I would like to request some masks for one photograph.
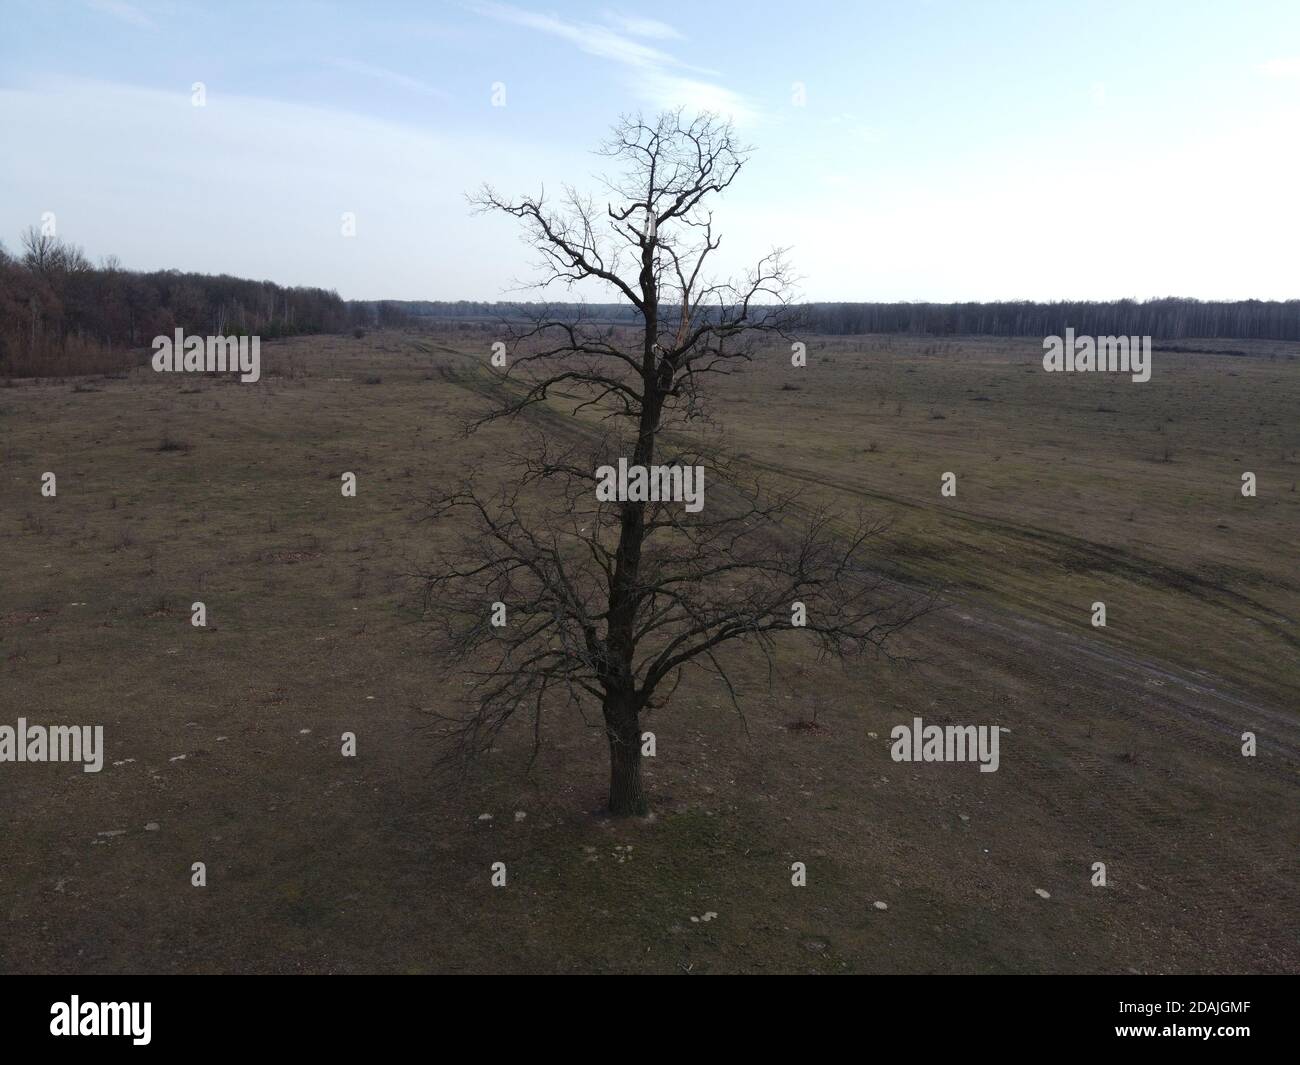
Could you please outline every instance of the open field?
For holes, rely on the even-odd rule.
[[[527,734],[509,735],[469,781],[450,788],[430,770],[431,710],[456,705],[429,660],[410,575],[453,530],[422,521],[422,499],[472,466],[485,471],[519,431],[503,425],[464,439],[457,429],[482,404],[485,332],[301,338],[266,345],[260,384],[175,375],[21,383],[0,391],[0,720],[105,725],[107,764],[99,775],[66,765],[0,765],[0,971],[342,971],[1293,972],[1300,968],[1297,771],[1300,766],[1297,533],[1300,528],[1300,345],[1231,343],[1244,356],[1157,352],[1152,379],[1042,372],[1035,342],[877,337],[812,340],[805,370],[777,351],[720,385],[715,411],[735,454],[774,484],[804,484],[808,501],[866,508],[894,520],[881,568],[903,579],[942,584],[949,607],[904,634],[911,665],[861,660],[842,673],[783,645],[776,675],[743,667],[746,718],[738,719],[721,690],[696,678],[649,720],[659,746],[647,769],[654,819],[614,823],[594,816],[606,790],[605,737],[574,715],[556,719],[530,772]],[[888,731],[920,715],[929,723],[999,723],[1002,768],[891,762]],[[208,628],[188,624],[191,601],[207,603]],[[357,733],[358,758],[339,757],[342,732]],[[958,497],[940,498],[942,472],[958,474]],[[208,887],[190,887],[191,862],[207,863]],[[1088,624],[1093,601],[1107,603],[1108,628]],[[1240,496],[1241,472],[1258,475],[1258,498]],[[1240,756],[1244,730],[1259,734],[1258,757]],[[357,473],[357,498],[340,496],[341,472]],[[41,498],[42,472],[58,474],[58,497]],[[807,863],[808,887],[790,886],[793,861]],[[496,861],[510,871],[506,889],[488,882]],[[1089,885],[1096,861],[1106,862],[1108,887]]]

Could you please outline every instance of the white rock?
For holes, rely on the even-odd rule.
[[[160,825],[156,822],[149,822],[144,826],[146,831],[157,831],[160,829]]]
[[[878,900],[873,903],[874,908],[883,911],[888,909],[887,903],[883,901]]]
[[[1050,894],[1045,890],[1041,888],[1035,888],[1035,894],[1044,899],[1048,899],[1051,898]]]

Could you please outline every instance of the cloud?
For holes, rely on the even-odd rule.
[[[846,112],[825,117],[822,122],[835,127],[834,135],[840,143],[847,144],[859,143],[868,144],[879,142],[884,137],[884,131],[879,127],[866,123],[856,114]]]
[[[749,106],[739,94],[716,84],[660,71],[650,71],[638,85],[642,95],[657,107],[668,110],[683,106],[689,113],[707,111],[729,117],[742,124],[752,123],[758,119],[757,112]]]
[[[329,107],[223,93],[193,107],[187,87],[167,92],[96,81],[58,79],[27,89],[0,88],[0,143],[27,145],[31,150],[5,154],[0,171],[0,238],[9,244],[45,211],[56,211],[60,234],[85,247],[92,260],[110,252],[134,269],[187,269],[335,288],[346,298],[428,298],[445,294],[499,294],[510,279],[518,237],[510,220],[472,217],[463,196],[486,180],[514,188],[534,180],[537,173],[571,173],[586,157],[538,140],[407,126]],[[356,237],[341,236],[342,213],[356,214]],[[84,163],[98,160],[92,177]]]
[[[94,10],[104,13],[142,29],[154,30],[158,27],[149,16],[137,7],[122,0],[87,0],[87,6]]]
[[[717,71],[690,65],[657,48],[634,39],[628,34],[663,39],[682,37],[673,28],[657,21],[606,14],[606,18],[619,23],[626,31],[622,34],[604,25],[567,21],[557,16],[531,12],[508,4],[486,2],[473,5],[473,10],[484,16],[563,39],[588,54],[618,63],[636,72],[629,87],[640,96],[660,108],[684,107],[690,110],[711,110],[742,123],[756,121],[758,112],[739,94],[705,78],[717,77]]]
[[[567,22],[556,16],[530,12],[510,5],[498,3],[478,3],[473,10],[488,17],[562,38],[589,54],[639,68],[646,68],[677,64],[672,57],[652,47],[630,39],[602,26]]]
[[[682,35],[674,28],[657,20],[623,14],[619,12],[606,11],[603,16],[606,20],[627,34],[661,40],[682,39]]]
[[[1277,78],[1300,78],[1300,56],[1270,59],[1259,66],[1258,70],[1266,76]]]
[[[375,65],[352,59],[336,59],[331,62],[340,69],[384,82],[390,85],[428,96],[433,96],[446,100],[452,99],[450,94],[445,91],[413,77]]]

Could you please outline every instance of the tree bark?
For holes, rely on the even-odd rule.
[[[604,711],[610,752],[610,781],[608,801],[608,811],[614,817],[645,816],[649,811],[648,802],[643,789],[639,723],[636,709],[617,699],[607,699]]]
[[[610,749],[610,785],[608,807],[611,816],[645,816],[650,812],[642,783],[639,718],[633,666],[636,643],[635,624],[641,555],[645,537],[644,502],[623,502],[621,512],[620,533],[609,597],[606,644],[609,658],[609,689],[603,708]],[[655,391],[656,368],[657,302],[653,276],[653,246],[647,245],[642,254],[641,288],[643,293],[644,319],[642,378],[645,388],[632,464],[649,468],[653,458],[663,398]]]

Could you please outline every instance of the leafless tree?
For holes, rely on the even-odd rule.
[[[547,711],[565,705],[598,707],[610,752],[609,812],[636,816],[649,810],[641,773],[642,720],[671,697],[688,668],[713,672],[739,709],[724,650],[744,640],[768,653],[780,634],[804,641],[837,659],[883,644],[931,603],[878,577],[866,557],[882,526],[848,522],[751,481],[720,456],[701,383],[754,357],[757,343],[784,339],[793,284],[781,250],[771,251],[741,280],[715,281],[706,267],[719,245],[710,202],[734,183],[748,156],[729,124],[707,114],[686,122],[678,111],[650,121],[626,117],[602,150],[621,170],[607,181],[604,209],[569,187],[554,206],[543,196],[512,201],[485,187],[473,201],[483,210],[517,218],[544,265],[540,287],[596,282],[635,307],[638,325],[631,333],[570,311],[509,330],[507,369],[495,378],[500,404],[474,424],[523,414],[535,428],[513,456],[504,488],[482,490],[473,480],[431,501],[431,515],[468,514],[473,531],[424,576],[425,598],[450,665],[472,677],[471,705],[451,718],[455,751],[466,756],[491,746],[506,723],[521,715],[530,718],[536,753]],[[597,470],[621,457],[631,466],[706,467],[709,505],[692,514],[678,501],[600,501]],[[493,625],[493,603],[506,609],[505,626]]]

